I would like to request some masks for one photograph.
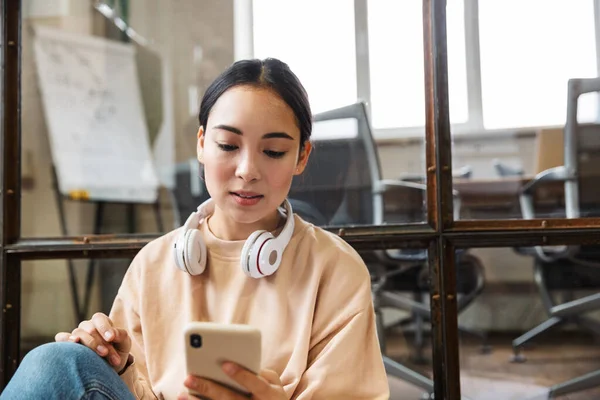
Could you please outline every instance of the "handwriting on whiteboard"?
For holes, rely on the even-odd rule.
[[[61,194],[84,191],[93,200],[136,202],[152,202],[156,200],[158,186],[141,98],[133,46],[103,39],[71,34],[52,29],[37,27],[35,42],[36,66],[50,138],[53,159],[57,172]]]

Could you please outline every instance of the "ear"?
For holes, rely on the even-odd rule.
[[[304,145],[304,147],[299,157],[298,161],[297,166],[294,172],[294,175],[298,175],[302,174],[305,168],[312,150],[312,144],[310,141],[306,141]]]
[[[197,158],[200,163],[203,163],[203,158],[205,135],[204,128],[200,125],[197,135]]]

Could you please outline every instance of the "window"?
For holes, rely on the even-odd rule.
[[[393,128],[423,126],[425,121],[423,33],[423,10],[421,1],[369,0],[368,6],[369,53],[372,121],[374,128]],[[467,84],[465,50],[465,33],[463,0],[449,0],[447,8],[447,22],[450,115],[452,123],[462,123],[468,121]]]
[[[537,0],[519,1],[447,0],[448,75],[450,115],[454,133],[479,133],[488,130],[563,125],[566,119],[567,83],[570,78],[596,78],[600,69],[600,56],[597,52],[599,31],[596,0]],[[423,27],[422,1],[378,0],[284,0],[253,0],[253,33],[254,53],[256,57],[275,56],[287,61],[307,87],[314,113],[352,103],[359,97],[368,103],[375,136],[381,138],[404,136],[422,136],[425,122]],[[578,113],[580,123],[600,120],[600,95],[586,94],[580,98]],[[368,10],[366,14],[354,12],[357,5]]]
[[[502,1],[479,1],[480,54],[482,82],[483,116],[485,128],[501,128],[558,125],[563,125],[566,119],[567,83],[569,78],[589,78],[598,76],[595,41],[593,0],[563,1],[533,0],[506,0]],[[579,121],[586,122],[595,120],[598,114],[598,101],[595,95],[581,97],[579,103]]]
[[[258,58],[275,57],[287,63],[303,83],[308,93],[313,113],[315,113],[351,104],[357,100],[357,87],[355,45],[354,12],[353,2],[348,0],[307,0],[297,1],[265,0],[253,0],[253,20],[254,56]]]

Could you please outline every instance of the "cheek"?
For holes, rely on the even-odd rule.
[[[296,168],[295,162],[290,164],[281,165],[276,168],[272,168],[273,172],[269,174],[269,186],[275,189],[288,190],[291,184],[293,178],[293,174]]]
[[[217,184],[229,180],[234,173],[235,169],[235,166],[231,159],[226,157],[216,157],[206,157],[204,161],[204,172],[206,184],[208,188],[217,186]]]

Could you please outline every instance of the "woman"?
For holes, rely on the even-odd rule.
[[[200,214],[193,214],[184,226],[149,243],[135,257],[122,283],[109,316],[98,313],[71,332],[57,333],[55,343],[43,345],[29,353],[1,398],[114,399],[162,399],[187,398],[189,388],[209,399],[237,399],[241,396],[213,382],[186,375],[182,341],[184,326],[190,321],[250,324],[261,329],[263,370],[256,375],[234,364],[224,363],[223,370],[252,393],[252,399],[382,399],[388,397],[388,385],[377,340],[369,277],[365,264],[353,249],[338,237],[304,221],[296,215],[281,212],[294,176],[303,172],[311,152],[311,112],[305,90],[287,65],[275,59],[241,61],[234,64],[215,80],[207,90],[201,104],[197,145],[198,161],[203,164],[206,185],[212,199]],[[273,253],[280,265],[267,271],[258,261],[251,267],[254,253],[277,245],[278,241],[286,241],[283,253]],[[257,231],[270,231],[277,240],[263,239]],[[200,254],[202,242],[208,253],[205,261]],[[257,239],[264,241],[256,248],[250,242]],[[282,231],[290,233],[285,239]]]

